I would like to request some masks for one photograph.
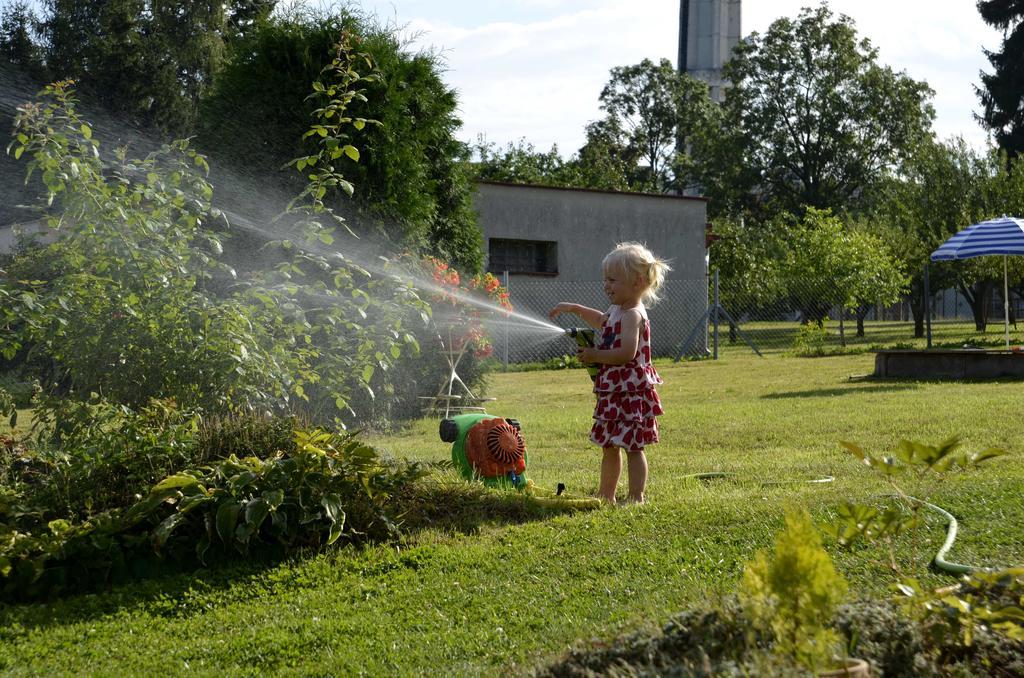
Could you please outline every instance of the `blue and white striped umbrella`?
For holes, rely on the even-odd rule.
[[[1005,216],[999,218],[985,221],[967,227],[950,238],[931,254],[931,261],[937,261],[964,259],[978,256],[995,255],[1024,255],[1024,220]]]
[[[1003,216],[972,225],[952,236],[930,255],[931,261],[943,261],[965,259],[979,256],[996,255],[1004,255],[1004,286],[1003,290],[1004,308],[1004,328],[1006,345],[1009,349],[1009,308],[1007,255],[1024,255],[1024,220],[1012,217]]]

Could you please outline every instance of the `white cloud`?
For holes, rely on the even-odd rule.
[[[442,50],[448,64],[447,82],[459,92],[464,128],[459,136],[469,141],[481,134],[498,144],[524,137],[542,150],[557,142],[563,154],[575,151],[583,142],[585,123],[601,117],[597,97],[612,67],[639,62],[643,58],[676,60],[678,33],[679,0],[522,0],[512,3],[487,3],[458,0],[367,0],[364,5],[404,27],[423,46],[433,45]],[[981,49],[999,47],[1000,35],[982,22],[972,1],[940,2],[933,0],[831,0],[832,11],[852,17],[861,36],[868,38],[878,50],[880,61],[915,78],[926,80],[935,91],[936,129],[940,136],[960,135],[980,146],[986,135],[972,118],[979,105],[973,90],[980,70],[989,68]],[[818,4],[809,0],[748,0],[743,7],[743,32],[763,31],[779,16],[796,16],[802,7]]]
[[[661,0],[646,3],[648,12],[638,13],[635,4],[619,0],[607,0],[538,20],[526,22],[492,22],[468,29],[447,22],[426,20],[410,21],[409,29],[420,33],[420,43],[443,47],[448,66],[447,81],[459,91],[464,127],[461,137],[468,140],[482,134],[499,145],[523,137],[544,150],[556,142],[564,154],[575,151],[583,142],[585,124],[600,117],[598,95],[612,67],[637,62],[646,57],[675,59],[677,34],[676,24],[652,21],[652,17],[666,14],[677,17],[678,7],[674,0]],[[576,6],[580,4],[551,0],[543,5]]]

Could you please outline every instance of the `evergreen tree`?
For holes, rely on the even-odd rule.
[[[1010,163],[1024,150],[1024,0],[980,0],[977,4],[980,14],[986,23],[1003,31],[1004,37],[1001,51],[984,51],[995,72],[981,74],[982,87],[975,88],[984,108],[983,114],[978,118],[984,127],[993,132],[998,146],[1006,152]]]
[[[223,60],[226,42],[236,40],[270,14],[277,0],[185,0],[174,2],[163,0],[46,0],[42,29],[42,51],[51,79],[76,79],[83,95],[130,122],[176,136],[191,134],[195,125],[199,101],[211,85]]]
[[[277,0],[235,0],[226,6],[228,32],[225,39],[229,42],[243,36],[260,22],[267,19],[277,4]]]
[[[28,75],[36,79],[44,79],[45,68],[38,40],[38,34],[41,27],[39,20],[29,4],[24,0],[18,0],[0,11],[0,55],[13,65],[21,69]]]
[[[396,33],[348,11],[330,12],[306,8],[271,16],[231,47],[231,55],[209,96],[204,100],[197,141],[216,163],[241,170],[260,183],[289,194],[303,178],[292,170],[280,172],[286,161],[309,152],[309,140],[302,140],[316,102],[307,101],[310,84],[316,80],[343,28],[363,37],[360,49],[370,54],[382,77],[366,86],[367,102],[354,101],[349,112],[354,116],[380,121],[381,125],[368,125],[360,134],[360,159],[338,158],[346,177],[355,186],[354,201],[361,215],[347,214],[351,228],[360,234],[388,238],[399,247],[430,252],[466,272],[478,272],[482,264],[480,234],[471,205],[471,187],[464,162],[465,148],[454,136],[459,125],[456,94],[441,80],[441,65],[435,53],[406,51]],[[351,203],[342,202],[341,212],[351,211]],[[270,188],[260,197],[269,201]]]

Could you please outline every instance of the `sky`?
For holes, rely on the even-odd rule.
[[[585,124],[602,117],[597,98],[613,67],[666,58],[675,64],[677,55],[679,0],[354,0],[387,25],[397,26],[413,47],[440,50],[446,63],[445,82],[458,91],[463,125],[459,138],[473,142],[480,136],[500,146],[523,139],[546,151],[556,144],[563,157],[572,154],[583,144]],[[991,70],[982,49],[998,49],[1003,35],[980,20],[973,0],[830,0],[831,10],[852,17],[859,35],[868,38],[878,50],[880,62],[930,85],[934,91],[935,129],[941,139],[959,135],[978,148],[985,144],[986,134],[972,116],[980,109],[974,90],[982,70]],[[743,36],[764,31],[780,16],[796,17],[802,7],[818,4],[809,0],[744,0],[741,20]]]

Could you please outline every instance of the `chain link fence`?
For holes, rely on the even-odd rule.
[[[691,280],[668,280],[661,294],[662,301],[648,310],[652,327],[652,347],[655,357],[670,358],[722,356],[743,352],[764,355],[816,355],[887,348],[926,348],[928,326],[922,316],[919,321],[923,336],[917,337],[912,305],[906,299],[891,305],[868,304],[840,313],[840,307],[821,302],[821,288],[793,286],[780,298],[744,302],[724,289],[720,290],[716,309],[713,281]],[[547,320],[547,311],[562,300],[602,309],[608,305],[601,280],[576,282],[512,277],[509,288],[516,312],[527,318],[514,317],[489,323],[495,357],[507,364],[541,362],[575,354],[575,342],[567,336],[556,336],[527,319]],[[970,304],[960,294],[944,290],[933,295],[930,329],[933,347],[1002,346],[1004,339],[1002,299],[992,299],[985,332],[978,332]],[[1018,334],[1015,319],[1022,316],[1021,300],[1014,298],[1011,308],[1010,341],[1015,344],[1024,343],[1024,327]],[[565,314],[555,321],[564,328],[583,324],[581,320]]]
[[[951,348],[1001,346],[1005,342],[1002,299],[992,299],[987,313],[988,322],[984,330],[977,330],[971,306],[963,296],[952,290],[940,291],[932,295],[930,319],[919,309],[917,317],[908,298],[889,305],[866,303],[855,309],[845,309],[821,301],[823,292],[821,288],[790,283],[786,296],[758,303],[729,301],[729,293],[720,291],[716,342],[713,284],[710,316],[711,350],[727,353],[739,350],[755,350],[764,355],[777,354],[818,355],[889,348],[922,349],[930,346]],[[1011,343],[1015,341],[1016,328],[1015,323],[1010,326]]]
[[[488,323],[495,357],[509,364],[540,362],[576,353],[576,344],[572,338],[552,334],[530,319],[547,322],[548,311],[562,300],[604,310],[609,304],[601,281],[568,281],[512,277],[508,284],[511,299],[517,315]],[[689,334],[693,334],[689,351],[701,355],[707,354],[707,333],[699,330],[706,322],[708,303],[708,290],[706,279],[694,280],[667,280],[659,295],[663,299],[648,310],[652,328],[652,351],[655,356],[674,356]],[[583,325],[583,320],[566,313],[555,320],[555,324],[565,328]]]

